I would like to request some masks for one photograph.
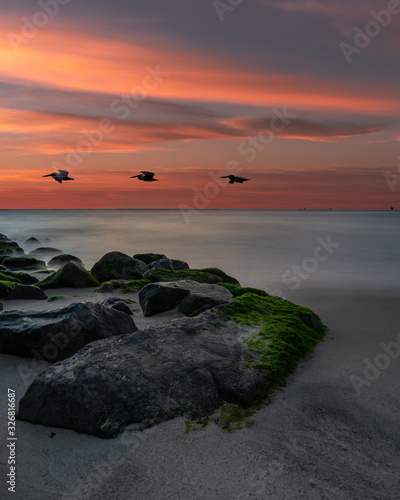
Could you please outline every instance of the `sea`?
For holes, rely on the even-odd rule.
[[[292,300],[302,290],[322,289],[357,290],[387,290],[400,291],[400,211],[272,210],[196,210],[189,214],[176,210],[0,210],[0,232],[17,242],[28,252],[25,240],[35,236],[43,246],[49,246],[80,257],[88,270],[107,252],[119,251],[132,256],[137,253],[151,252],[164,254],[169,258],[186,261],[191,268],[217,267],[238,279],[243,286],[255,287]]]

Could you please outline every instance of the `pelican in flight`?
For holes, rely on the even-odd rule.
[[[53,179],[61,184],[63,182],[61,181],[75,180],[72,178],[68,176],[69,172],[64,170],[59,170],[59,173],[53,173],[42,176],[43,177],[52,177]]]
[[[158,179],[154,179],[154,173],[146,171],[141,171],[141,174],[136,175],[129,178],[137,178],[140,180],[148,182],[157,181],[158,181]]]
[[[242,177],[231,175],[226,175],[228,176],[223,176],[220,178],[229,178],[229,183],[234,184],[235,182],[240,183],[242,183],[246,181],[250,180],[250,179]]]

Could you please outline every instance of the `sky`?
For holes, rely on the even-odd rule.
[[[248,209],[387,209],[400,206],[400,96],[399,92],[400,0],[332,0],[78,0],[3,0],[0,15],[0,209],[113,208],[161,208],[189,210],[229,208]],[[45,174],[67,169],[74,180],[59,184]],[[147,183],[131,177],[143,170],[154,172],[158,182]],[[243,184],[229,184],[226,175],[239,175],[251,179]]]

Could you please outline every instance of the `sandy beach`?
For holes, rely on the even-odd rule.
[[[178,418],[138,433],[128,430],[113,440],[104,440],[62,429],[45,427],[17,421],[17,486],[15,494],[5,491],[5,476],[0,487],[7,498],[32,499],[209,499],[321,499],[400,499],[399,470],[400,466],[398,417],[400,408],[399,356],[383,356],[382,344],[399,343],[399,293],[395,291],[365,292],[322,290],[301,290],[296,293],[297,302],[314,310],[329,328],[327,336],[307,362],[303,363],[289,379],[286,387],[276,393],[268,403],[252,416],[254,426],[228,433],[213,423],[206,428],[185,433],[185,419]],[[18,400],[23,395],[29,382],[35,375],[31,360],[1,354],[1,393],[5,404],[8,387],[16,390]],[[58,307],[74,300],[87,300],[92,290],[79,290],[80,297],[71,297],[55,302],[4,302],[5,309]],[[366,359],[378,367],[369,381],[364,376]],[[6,428],[3,424],[1,464],[6,460]],[[73,294],[70,290],[55,290],[54,295]],[[138,315],[134,318],[140,328],[146,321]],[[2,404],[2,422],[6,421],[6,405]],[[169,319],[158,316],[153,321]]]

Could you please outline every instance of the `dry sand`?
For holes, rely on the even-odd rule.
[[[29,368],[31,380],[35,373],[31,360],[1,355],[0,397],[1,401],[1,498],[32,499],[182,499],[232,500],[249,499],[400,499],[400,383],[400,358],[378,357],[384,352],[381,343],[400,342],[400,291],[365,292],[322,290],[307,291],[303,290],[290,300],[313,309],[329,328],[329,333],[309,360],[301,365],[283,390],[273,395],[272,402],[253,414],[255,426],[228,433],[213,423],[203,430],[195,430],[185,435],[185,422],[181,417],[139,433],[127,431],[114,440],[104,440],[66,430],[40,426],[17,421],[17,485],[15,494],[6,491],[6,406],[7,388],[16,389],[18,398],[23,395],[29,382],[25,369]],[[382,363],[375,380],[361,388],[358,395],[350,379],[351,375],[363,376],[365,360]],[[30,303],[36,307],[59,307],[73,300],[86,300],[87,296],[50,303]],[[6,309],[28,307],[26,302],[3,302]],[[139,326],[148,320],[134,316]],[[75,292],[80,295],[91,294],[89,290]]]

